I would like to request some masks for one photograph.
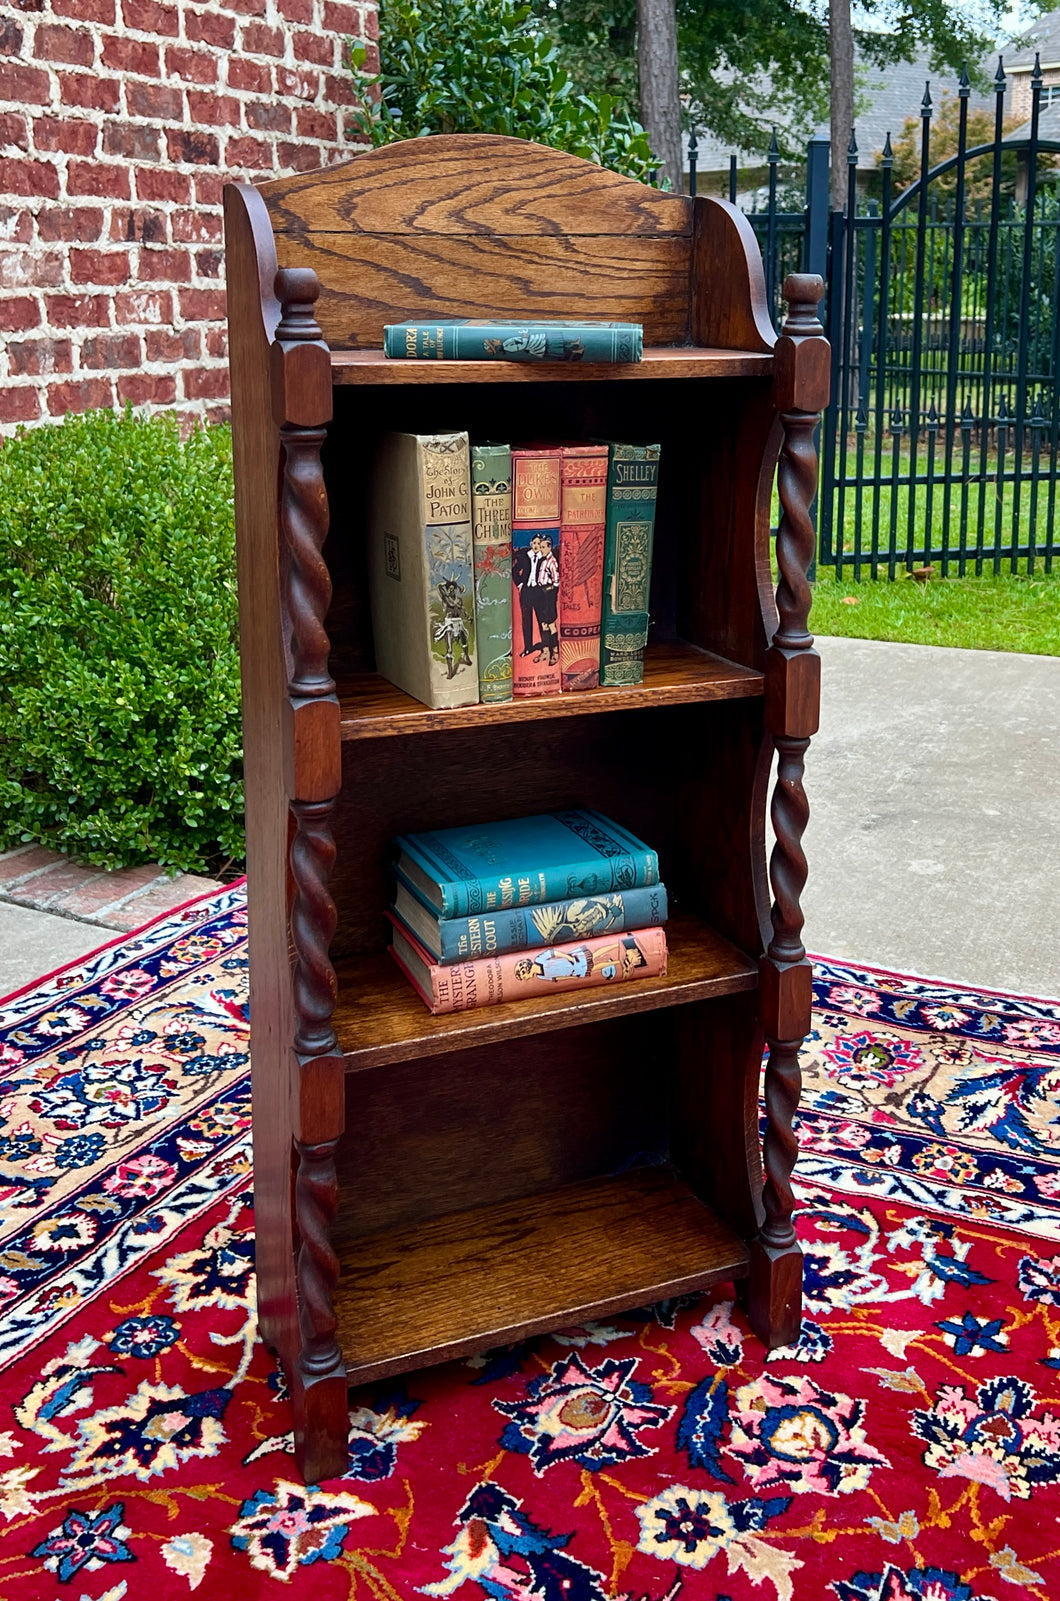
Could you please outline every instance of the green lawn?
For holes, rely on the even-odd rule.
[[[1003,574],[999,576],[933,578],[923,583],[907,578],[854,581],[846,574],[839,584],[830,570],[819,567],[810,621],[811,630],[819,634],[1060,656],[1060,568],[1048,575]]]

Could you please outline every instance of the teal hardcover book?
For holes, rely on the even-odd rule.
[[[649,627],[649,602],[660,446],[611,443],[604,555],[600,683],[608,687],[643,683],[644,655]]]
[[[667,892],[663,884],[503,910],[459,918],[441,919],[399,875],[393,910],[439,964],[448,965],[492,955],[534,949],[662,925],[668,918]]]
[[[411,322],[384,326],[384,356],[394,359],[512,360],[516,361],[587,362],[619,364],[640,362],[643,354],[643,326],[634,323],[531,320],[525,321],[482,322],[467,320],[442,320],[435,322]]]
[[[527,906],[654,885],[659,882],[658,854],[615,822],[597,813],[580,809],[402,836],[395,841],[398,872],[441,918],[465,917],[496,909]]]

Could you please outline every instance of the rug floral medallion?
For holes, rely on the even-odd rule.
[[[818,961],[815,1030],[805,1052],[799,1230],[806,1254],[806,1308],[798,1344],[766,1355],[734,1303],[731,1286],[350,1393],[350,1464],[345,1478],[306,1488],[294,1472],[285,1384],[255,1333],[244,899],[238,886],[195,904],[0,1004],[1,1189],[0,1601],[173,1601],[289,1596],[334,1601],[453,1596],[478,1601],[1056,1601],[1060,1589],[1060,1005]]]

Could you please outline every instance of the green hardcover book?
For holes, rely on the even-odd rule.
[[[644,658],[649,622],[649,597],[660,446],[611,443],[610,448],[605,542],[600,684],[618,686],[643,683]]]
[[[471,447],[475,606],[480,700],[484,705],[512,700],[511,453],[508,445],[488,443]]]
[[[600,362],[614,365],[642,361],[643,333],[641,324],[609,322],[553,321],[535,318],[522,322],[511,320],[491,322],[443,319],[435,322],[412,322],[384,326],[384,355],[391,359],[429,359]]]
[[[377,671],[407,693],[430,707],[455,707],[478,703],[478,675],[475,647],[471,497],[468,438],[466,433],[423,435],[392,433],[383,437],[375,458],[369,505],[368,565]]]

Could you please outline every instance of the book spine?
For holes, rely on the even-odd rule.
[[[586,690],[599,685],[603,561],[608,469],[608,449],[606,445],[563,446],[561,481],[561,544],[563,553],[560,604],[560,642],[561,684],[563,691]]]
[[[612,687],[643,683],[645,650],[649,624],[649,600],[660,447],[612,444],[610,461],[604,563],[601,662],[601,683]]]
[[[474,583],[480,702],[487,704],[511,701],[512,697],[511,454],[507,445],[474,446],[471,455],[471,478],[473,509]]]
[[[559,610],[562,564],[561,539],[561,449],[512,451],[512,594],[513,694],[516,699],[556,694],[562,689],[559,650]]]
[[[510,952],[541,948],[558,940],[567,941],[659,925],[666,921],[668,910],[665,886],[660,885],[589,897],[578,897],[531,907],[438,922],[440,965],[447,965]]]
[[[428,590],[427,605],[433,705],[455,704],[447,697],[457,679],[469,692],[478,679],[475,640],[474,590],[469,449],[467,434],[420,436],[422,469],[425,564]],[[462,703],[474,703],[476,695],[468,694]]]
[[[384,356],[393,359],[429,359],[543,361],[555,362],[576,361],[621,364],[642,360],[643,336],[640,324],[573,323],[565,324],[503,322],[495,324],[416,324],[384,326]]]
[[[663,928],[651,928],[563,945],[551,946],[532,953],[500,955],[448,966],[435,965],[429,968],[433,1000],[430,1009],[436,1014],[475,1009],[512,1000],[666,975],[667,947]]]

